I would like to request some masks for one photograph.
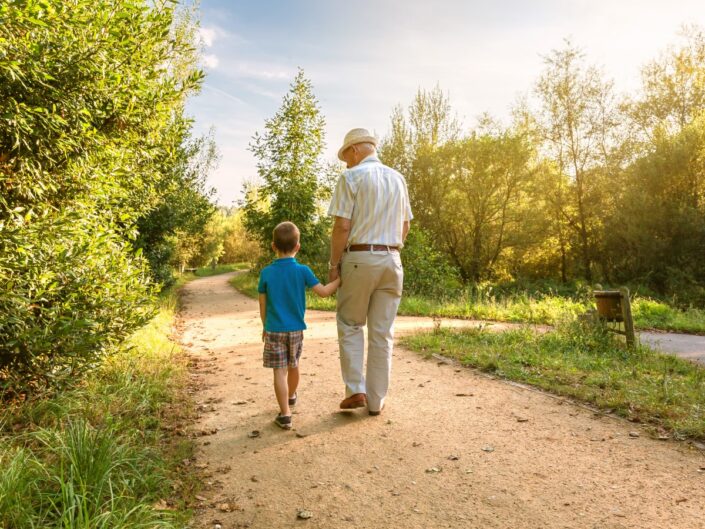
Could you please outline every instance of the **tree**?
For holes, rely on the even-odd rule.
[[[418,89],[406,115],[400,105],[394,108],[391,117],[391,131],[383,140],[379,147],[380,158],[386,164],[395,168],[405,175],[409,186],[412,209],[416,200],[414,195],[416,172],[414,164],[421,152],[429,152],[447,142],[457,139],[460,135],[460,124],[452,109],[449,96],[443,93],[438,85],[431,90]]]
[[[152,277],[156,282],[167,285],[173,282],[172,266],[174,262],[183,268],[197,251],[195,247],[188,251],[184,250],[195,245],[215,212],[215,208],[210,201],[215,190],[207,187],[206,179],[217,162],[218,157],[215,143],[211,135],[193,139],[187,130],[173,138],[179,142],[170,150],[171,156],[169,163],[164,165],[162,172],[163,176],[156,188],[157,194],[154,207],[137,220],[137,235],[135,246],[142,249],[149,263]]]
[[[310,82],[305,76],[303,70],[299,70],[279,109],[273,117],[266,120],[263,134],[255,134],[250,147],[258,161],[257,168],[261,185],[254,185],[247,189],[243,207],[245,228],[259,241],[264,255],[271,255],[270,243],[274,226],[283,221],[291,221],[299,227],[301,233],[302,257],[313,262],[321,262],[325,260],[329,224],[322,203],[329,191],[329,187],[323,184],[324,168],[320,158],[324,148],[324,119],[321,113]]]
[[[705,32],[697,26],[685,26],[680,34],[684,41],[681,47],[671,47],[659,58],[648,63],[642,70],[642,90],[639,98],[627,102],[626,109],[634,124],[647,142],[654,139],[654,135],[659,131],[668,134],[678,133],[695,120],[705,107]]]
[[[241,262],[256,263],[261,256],[261,250],[256,240],[252,239],[244,227],[243,212],[237,208],[228,212],[226,220],[226,229],[223,243],[224,251],[220,262],[228,264]]]
[[[133,246],[140,220],[168,200],[184,156],[178,155],[189,135],[190,124],[183,115],[186,98],[198,89],[203,75],[197,67],[198,53],[192,39],[196,23],[188,12],[169,1],[74,0],[8,1],[0,3],[0,162],[0,389],[20,389],[32,384],[79,380],[75,375],[92,366],[144,322],[151,312],[152,293],[145,258]]]
[[[597,195],[604,189],[604,183],[608,176],[604,170],[610,166],[617,122],[615,114],[616,107],[612,93],[612,83],[604,80],[597,68],[585,66],[583,53],[568,42],[564,49],[552,51],[544,60],[546,67],[537,84],[535,91],[542,105],[537,114],[537,122],[542,133],[546,153],[555,164],[560,172],[570,177],[570,185],[556,196],[561,200],[554,205],[559,210],[566,227],[574,233],[584,277],[591,281],[593,273],[592,267],[599,229],[601,201]]]
[[[416,161],[417,173],[417,217],[421,225],[430,231],[448,254],[464,280],[476,282],[497,275],[501,268],[500,263],[507,249],[517,244],[522,220],[520,201],[530,175],[531,152],[522,138],[507,130],[492,131],[475,131],[467,138],[449,142],[434,150],[422,151]]]

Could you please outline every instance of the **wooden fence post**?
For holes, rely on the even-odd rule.
[[[625,287],[619,289],[622,296],[621,304],[623,320],[624,324],[626,341],[627,347],[634,348],[636,344],[636,340],[631,309],[629,289]]]

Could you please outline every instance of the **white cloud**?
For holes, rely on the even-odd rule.
[[[247,63],[240,63],[237,68],[237,73],[244,77],[263,80],[287,80],[292,78],[293,74],[285,68],[277,67],[264,64],[262,65]]]
[[[217,56],[213,54],[204,54],[203,57],[203,61],[204,65],[208,68],[213,69],[217,68],[220,62]]]
[[[227,98],[241,105],[247,106],[248,104],[240,98],[226,91],[216,87],[210,84],[204,83],[203,87],[218,93]]]
[[[216,28],[206,27],[199,28],[199,33],[200,41],[207,47],[212,47],[217,35],[217,31]]]

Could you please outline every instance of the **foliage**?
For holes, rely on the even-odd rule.
[[[195,253],[187,262],[193,266],[204,266],[208,264],[214,267],[217,263],[226,264],[241,262],[257,263],[260,255],[260,248],[258,244],[245,229],[243,223],[243,214],[241,210],[222,208],[211,217],[205,228],[196,241]]]
[[[151,299],[144,260],[134,246],[143,249],[154,277],[166,278],[161,268],[171,253],[166,235],[187,224],[196,225],[211,213],[202,184],[202,168],[193,168],[201,145],[190,137],[190,123],[182,114],[186,97],[198,89],[203,74],[195,67],[199,55],[192,38],[196,27],[192,12],[165,1],[75,0],[7,1],[0,4],[0,253],[0,384],[22,391],[25,383],[43,384],[59,382],[91,365],[145,320]],[[178,220],[160,218],[174,214],[178,211]]]
[[[610,80],[588,63],[582,51],[569,42],[547,54],[532,93],[515,104],[510,125],[503,125],[484,115],[467,134],[458,122],[447,96],[437,87],[430,91],[420,89],[406,111],[398,105],[392,112],[389,133],[379,149],[383,160],[406,175],[416,224],[425,230],[468,287],[488,281],[497,282],[558,279],[567,284],[579,280],[638,285],[684,310],[705,305],[705,275],[700,262],[705,248],[705,106],[705,34],[700,27],[689,26],[683,29],[681,42],[644,67],[641,91],[621,98],[615,94]]]
[[[561,395],[570,396],[627,417],[631,420],[652,424],[659,433],[669,431],[678,436],[705,439],[705,393],[701,390],[705,380],[705,369],[693,363],[643,347],[631,351],[601,327],[572,322],[563,325],[551,332],[543,333],[527,328],[497,333],[487,331],[481,328],[460,330],[441,329],[434,332],[422,334],[403,339],[406,345],[427,355],[435,353],[459,359],[464,365],[475,367],[504,378],[525,382]]]
[[[423,228],[415,227],[409,233],[403,249],[404,291],[414,295],[425,295],[436,298],[450,296],[459,288],[460,284],[457,272],[443,253],[437,250],[432,242],[432,238]]]
[[[226,225],[223,243],[223,253],[220,258],[220,262],[225,263],[231,263],[246,262],[255,263],[260,259],[261,250],[256,240],[254,240],[245,229],[242,210],[234,210],[229,212],[226,218]]]
[[[610,169],[612,140],[617,124],[617,118],[611,82],[604,80],[598,69],[584,65],[583,53],[568,41],[563,49],[553,51],[544,59],[545,69],[538,81],[535,89],[541,105],[536,117],[542,144],[561,175],[567,175],[569,180],[562,185],[562,180],[557,181],[556,191],[553,195],[554,205],[553,211],[560,216],[556,221],[564,224],[564,231],[572,234],[582,268],[582,276],[588,280],[592,280],[592,266],[599,227],[600,207],[606,202],[600,194],[604,188],[605,169]]]
[[[318,263],[326,261],[327,239],[330,223],[324,212],[322,201],[329,196],[329,187],[323,185],[324,173],[321,157],[324,147],[324,122],[309,80],[305,78],[303,70],[299,70],[277,113],[265,122],[264,133],[255,135],[251,144],[251,149],[257,159],[257,168],[261,185],[248,187],[243,207],[245,227],[259,243],[264,256],[271,256],[272,231],[277,224],[283,221],[291,221],[299,227],[301,234],[301,255],[304,261]]]
[[[101,219],[89,214],[81,215],[73,214],[36,216],[26,225],[11,224],[3,231],[2,250],[0,254],[0,389],[8,390],[21,387],[27,380],[49,386],[72,381],[84,370],[95,365],[102,354],[119,343],[151,315],[150,292],[145,280],[145,270],[140,260],[131,257],[126,250],[127,244],[114,230],[102,225]]]
[[[380,151],[386,164],[406,166],[411,202],[416,221],[436,241],[436,245],[459,272],[464,281],[478,281],[503,274],[501,262],[523,243],[516,234],[522,230],[527,212],[522,205],[532,173],[533,152],[525,134],[519,130],[505,130],[487,118],[465,138],[459,135],[447,98],[438,89],[429,93],[420,91],[409,110],[408,123],[398,110],[393,116],[393,135],[384,141]],[[406,140],[409,146],[401,152],[399,147]]]
[[[135,245],[143,250],[150,264],[153,280],[167,286],[173,281],[172,266],[175,262],[180,264],[189,262],[190,258],[197,251],[191,244],[196,244],[213,217],[215,209],[209,200],[215,190],[207,188],[206,178],[217,162],[217,154],[214,139],[210,136],[193,139],[185,129],[176,139],[182,143],[174,146],[170,167],[165,168],[164,177],[159,184],[158,204],[148,213],[139,218],[137,225],[138,235]]]
[[[175,307],[175,292],[171,290],[161,295],[159,313],[151,322],[131,337],[128,345],[89,375],[81,386],[48,398],[40,398],[3,408],[0,418],[0,527],[144,528],[165,527],[184,527],[184,504],[176,504],[168,510],[158,510],[163,499],[174,497],[174,490],[182,490],[187,498],[192,485],[185,476],[177,476],[177,464],[190,456],[194,446],[190,440],[175,444],[167,451],[162,432],[183,416],[186,403],[176,401],[185,379],[185,362],[178,348],[169,340]]]

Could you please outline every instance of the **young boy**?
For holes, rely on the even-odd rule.
[[[308,267],[297,263],[295,256],[300,248],[300,234],[298,228],[292,222],[282,222],[273,229],[272,247],[278,259],[261,271],[258,287],[260,314],[263,325],[264,357],[264,367],[273,368],[275,394],[281,411],[273,422],[284,429],[291,429],[292,423],[290,407],[296,404],[299,379],[298,362],[302,352],[305,308],[305,289],[310,288],[321,297],[328,297],[336,291],[340,283],[340,278],[323,286]]]

